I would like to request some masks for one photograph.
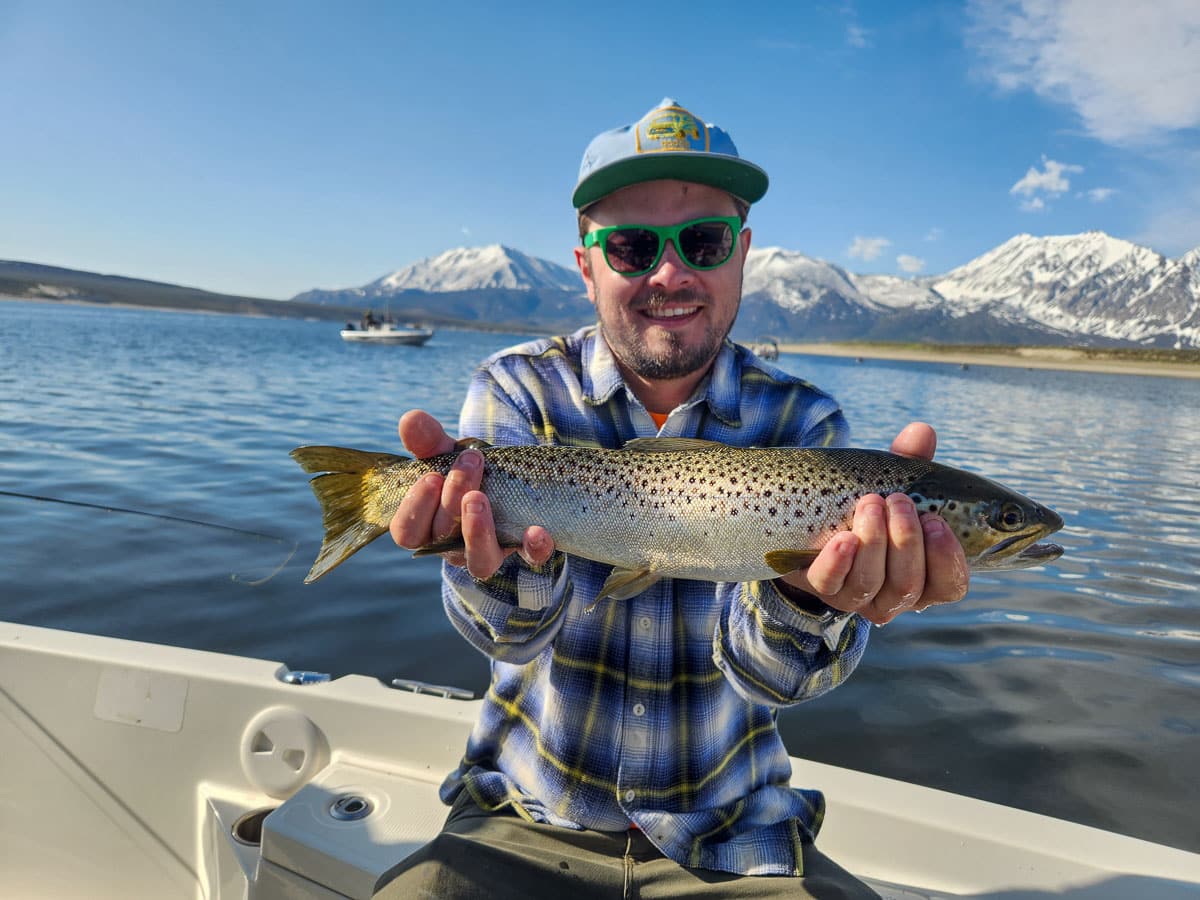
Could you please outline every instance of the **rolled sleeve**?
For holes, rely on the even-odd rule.
[[[714,662],[741,695],[753,701],[777,707],[792,705],[817,697],[836,687],[852,673],[865,651],[870,629],[862,617],[854,614],[825,623],[821,617],[800,609],[785,598],[770,580],[737,585],[736,593],[725,606],[714,633]]]
[[[492,659],[519,664],[532,660],[553,640],[561,627],[564,613],[572,594],[568,557],[557,551],[546,564],[538,568],[530,567],[517,556],[511,556],[491,578],[484,580],[474,579],[465,568],[443,563],[443,603],[453,625],[470,644]]]

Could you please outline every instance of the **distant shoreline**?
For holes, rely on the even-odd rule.
[[[796,343],[780,342],[780,352],[847,358],[925,362],[961,366],[980,365],[1163,377],[1200,378],[1200,351],[1181,351],[1177,359],[1170,359],[1172,352],[1121,348],[1103,349],[1096,348],[981,346],[957,347],[953,345],[900,345],[846,342],[842,343]]]
[[[936,344],[923,345],[856,342],[779,342],[780,352],[831,357],[926,362],[957,366],[984,365],[1022,368],[1200,379],[1200,350],[1179,351],[1126,348],[1031,347]],[[265,313],[227,310],[203,309],[164,305],[156,306],[121,302],[106,303],[83,299],[17,296],[0,292],[0,300],[171,312],[212,313],[258,318],[279,318]],[[485,323],[443,322],[437,326],[451,330],[508,331],[507,327],[485,327]],[[323,308],[330,321],[342,316],[328,316],[329,308]]]

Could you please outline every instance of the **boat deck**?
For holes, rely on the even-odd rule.
[[[264,900],[287,897],[369,898],[389,869],[436,833],[446,813],[436,790],[445,773],[455,766],[480,704],[402,692],[360,675],[308,686],[284,683],[284,667],[271,662],[0,623],[0,742],[6,762],[0,798],[0,876],[5,896],[28,898],[190,898]],[[829,807],[819,842],[823,851],[894,900],[1094,898],[1098,900],[1178,900],[1200,896],[1200,855],[930,789],[808,761],[794,760],[794,783],[825,790]],[[335,805],[349,816],[332,816]]]

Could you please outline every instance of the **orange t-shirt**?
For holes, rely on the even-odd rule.
[[[668,418],[668,414],[662,414],[648,411],[650,416],[655,423],[658,429],[662,428]]]

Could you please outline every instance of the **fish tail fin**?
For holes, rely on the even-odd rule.
[[[387,526],[372,522],[368,512],[368,504],[371,500],[368,480],[371,472],[377,467],[406,459],[395,455],[326,446],[307,446],[294,449],[290,455],[307,472],[321,473],[309,482],[322,510],[324,534],[321,548],[313,565],[304,580],[306,584],[314,582],[372,541],[387,531]]]

